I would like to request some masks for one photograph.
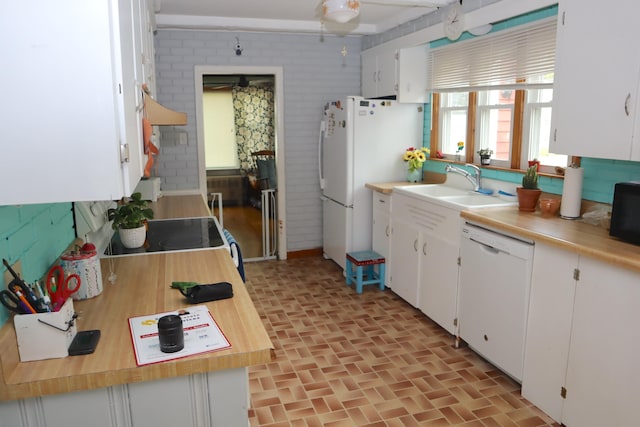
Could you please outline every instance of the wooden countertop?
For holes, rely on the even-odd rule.
[[[418,182],[416,183],[404,181],[397,182],[393,182],[371,183],[366,183],[365,187],[384,194],[391,194],[394,188],[400,186],[422,185],[431,184],[426,182]]]
[[[179,196],[167,196],[159,198],[156,202],[152,202],[149,206],[154,210],[154,219],[163,219],[180,218],[197,217],[210,216],[211,214],[206,201],[202,195],[183,195]]]
[[[607,229],[586,223],[580,220],[566,220],[559,217],[543,217],[540,212],[528,213],[520,212],[516,206],[507,208],[494,208],[464,211],[460,213],[462,217],[476,223],[513,233],[568,250],[622,267],[640,271],[640,246],[629,244],[610,237]]]
[[[268,363],[272,358],[273,346],[227,250],[204,250],[101,259],[104,290],[98,297],[82,301],[73,301],[78,315],[78,330],[100,329],[102,333],[96,352],[89,355],[20,363],[13,323],[10,319],[0,330],[0,343],[2,368],[0,372],[0,400],[9,400],[98,388],[116,385]],[[234,298],[206,303],[209,310],[232,345],[229,349],[141,367],[136,366],[127,320],[131,317],[175,310],[190,306],[178,290],[168,288],[172,281],[194,281],[202,284],[227,281],[233,284]],[[166,213],[182,209],[185,217],[194,216],[203,202],[202,196],[183,198],[166,197],[159,200],[158,218],[163,218]],[[112,267],[118,278],[116,284],[111,284],[106,280]],[[197,203],[192,210],[179,206],[188,201]]]

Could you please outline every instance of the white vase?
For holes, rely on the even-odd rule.
[[[119,233],[120,239],[124,247],[127,248],[132,249],[141,247],[144,243],[146,238],[146,228],[143,224],[143,226],[137,228],[129,229],[119,229]]]

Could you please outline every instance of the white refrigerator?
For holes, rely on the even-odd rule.
[[[424,108],[422,104],[402,104],[392,100],[376,100],[353,96],[341,100],[328,103],[324,109],[319,146],[319,167],[323,206],[323,253],[325,257],[333,260],[344,269],[346,252],[372,249],[372,191],[364,187],[367,182],[405,181],[407,177],[407,165],[401,158],[409,146],[422,147]]]

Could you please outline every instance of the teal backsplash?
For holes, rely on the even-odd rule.
[[[640,180],[640,162],[587,158],[582,158],[582,166],[584,170],[584,174],[582,198],[588,200],[604,203],[611,204],[613,199],[614,183],[633,180]],[[517,184],[521,183],[523,173],[488,169],[483,169],[483,177]],[[555,194],[562,194],[563,180],[558,178],[553,178],[541,176],[539,180],[539,186],[543,191]],[[444,173],[446,162],[427,161],[424,166],[425,171]]]
[[[0,206],[0,257],[6,259],[10,264],[14,264],[17,260],[21,260],[22,277],[25,281],[31,283],[35,280],[43,277],[54,262],[75,238],[72,203],[56,203],[54,204],[41,204],[14,206]],[[4,307],[0,305],[0,325],[4,324],[10,315]],[[7,271],[3,265],[2,272]]]

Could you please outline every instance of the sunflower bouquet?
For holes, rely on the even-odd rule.
[[[425,147],[418,148],[412,147],[408,147],[403,156],[403,160],[408,163],[408,169],[410,173],[416,170],[421,169],[424,162],[426,161],[427,155],[431,151]]]

